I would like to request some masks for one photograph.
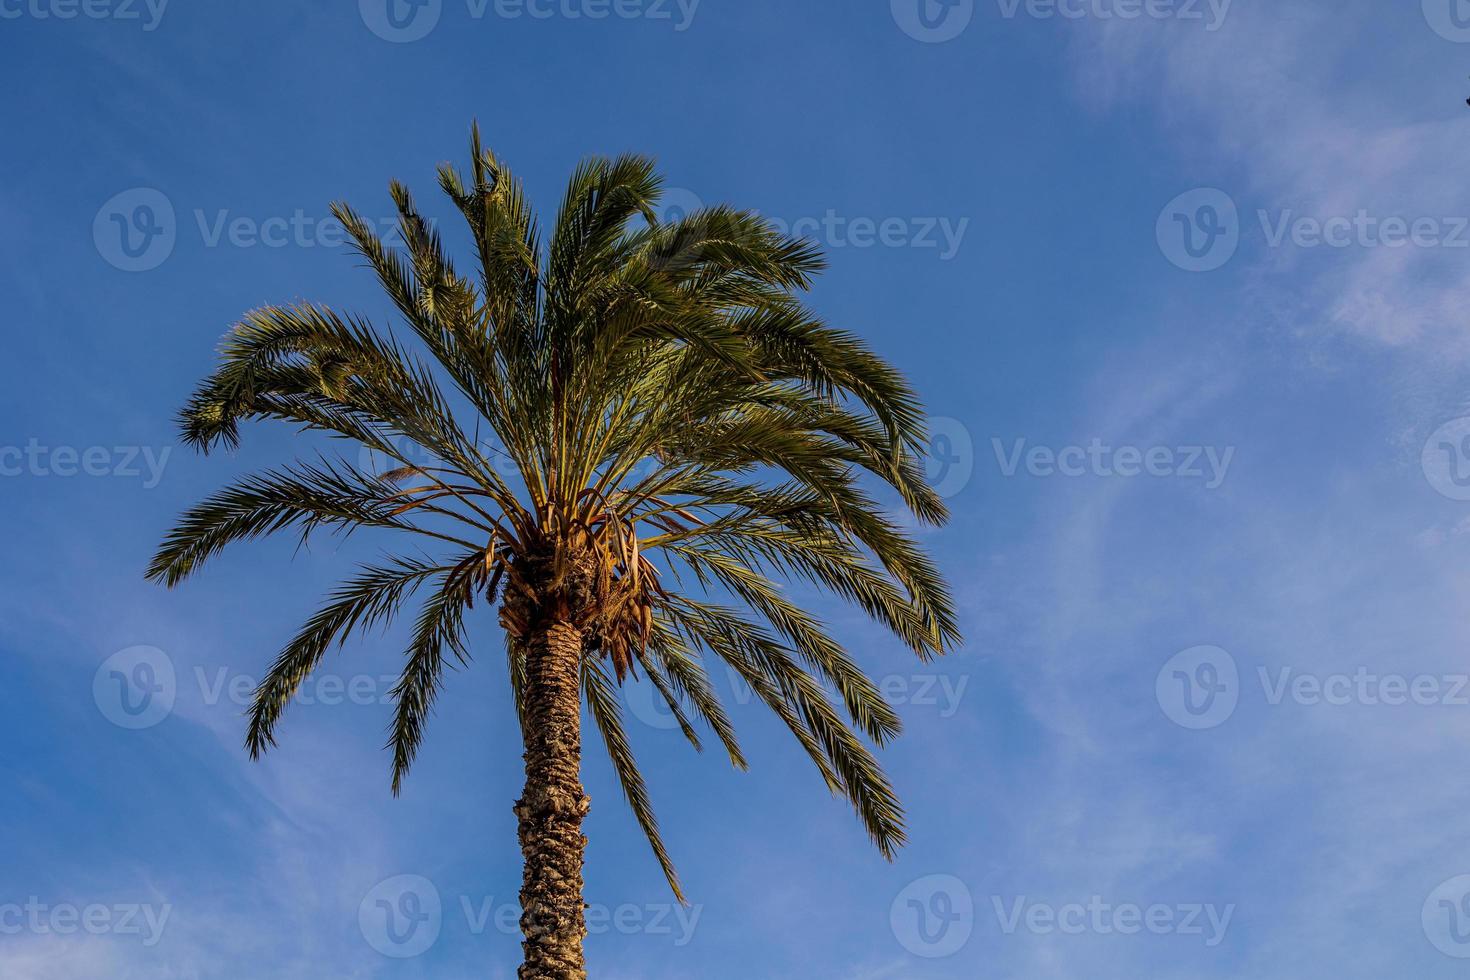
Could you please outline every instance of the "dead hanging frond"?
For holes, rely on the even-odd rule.
[[[636,523],[589,490],[582,492],[577,509],[544,508],[541,517],[560,528],[561,542],[544,556],[500,550],[493,560],[507,581],[501,615],[502,625],[516,637],[528,641],[537,624],[547,617],[564,617],[583,632],[586,655],[609,661],[618,684],[637,674],[637,665],[648,652],[658,603],[668,597],[658,568],[649,559],[639,538]]]
[[[658,569],[643,553],[635,523],[620,514],[611,505],[604,505],[585,524],[585,543],[595,568],[596,598],[589,608],[584,629],[588,637],[587,648],[611,661],[619,684],[630,674],[636,676],[636,666],[647,653],[654,624],[654,611],[659,601],[667,598]]]

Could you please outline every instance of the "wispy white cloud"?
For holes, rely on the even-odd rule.
[[[1263,286],[1292,296],[1292,316],[1320,331],[1336,330],[1392,346],[1432,342],[1435,357],[1470,355],[1461,325],[1470,292],[1470,235],[1456,222],[1468,216],[1463,195],[1464,111],[1453,69],[1455,48],[1434,35],[1414,4],[1391,11],[1371,5],[1247,4],[1234,4],[1224,29],[1210,34],[1168,21],[1102,22],[1077,31],[1074,52],[1080,98],[1099,112],[1140,102],[1157,113],[1175,138],[1173,151],[1211,183],[1221,182],[1239,203],[1245,234],[1262,244],[1261,211],[1273,225],[1286,216],[1324,219],[1357,217],[1446,220],[1439,232],[1458,245],[1436,246],[1320,247],[1307,257],[1289,247],[1276,248],[1257,271]],[[1372,43],[1374,32],[1411,38],[1409,44]],[[1434,86],[1409,84],[1413,77],[1430,79]]]

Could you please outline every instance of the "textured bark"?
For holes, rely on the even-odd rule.
[[[525,789],[515,808],[524,863],[521,898],[524,961],[517,974],[521,980],[568,980],[587,977],[582,945],[586,932],[582,891],[586,838],[580,830],[590,804],[580,781],[580,684],[581,632],[570,624],[554,622],[535,630],[527,651],[525,685]]]

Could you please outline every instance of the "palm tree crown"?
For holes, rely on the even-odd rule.
[[[386,470],[333,457],[262,472],[217,493],[185,512],[154,558],[148,576],[173,587],[231,542],[288,530],[303,534],[374,527],[409,533],[424,546],[357,570],[284,648],[255,694],[246,743],[253,757],[271,747],[284,707],[331,646],[388,621],[416,594],[423,597],[399,683],[389,745],[395,794],[416,754],[447,664],[469,661],[465,614],[475,601],[499,602],[511,682],[529,748],[539,728],[528,671],[538,639],[554,625],[581,644],[574,677],[631,805],[675,893],[680,889],[629,745],[616,688],[628,678],[651,684],[696,748],[706,727],[739,769],[746,761],[705,667],[723,661],[790,729],[831,789],[849,800],[878,848],[889,857],[903,841],[902,808],[864,740],[881,745],[900,732],[898,716],[822,623],[790,600],[779,582],[805,580],[853,602],[923,659],[959,641],[951,600],[934,565],[864,487],[887,484],[921,523],[941,524],[948,516],[917,461],[926,441],[923,411],[905,380],[852,334],[826,326],[798,301],[823,262],[811,244],[782,236],[756,214],[718,206],[660,223],[660,181],[647,158],[591,159],[574,172],[546,246],[519,183],[474,133],[469,180],[445,164],[438,183],[466,220],[475,251],[472,276],[461,275],[403,185],[392,184],[404,250],[390,249],[350,207],[333,207],[408,327],[399,337],[320,305],[250,311],[223,341],[218,369],[198,387],[180,417],[185,440],[202,451],[236,445],[242,420],[275,419],[344,438],[392,462]]]

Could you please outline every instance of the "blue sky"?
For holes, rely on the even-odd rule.
[[[435,209],[434,166],[462,158],[472,117],[548,212],[581,156],[634,150],[658,156],[676,206],[724,201],[755,209],[828,246],[831,263],[813,301],[831,320],[863,334],[914,378],[937,422],[934,473],[951,497],[953,524],[925,536],[959,594],[967,645],[942,664],[922,666],[846,610],[812,599],[901,708],[907,734],[882,756],[908,804],[912,844],[889,866],[783,733],[719,672],[754,765],[745,775],[690,749],[633,689],[634,740],[694,907],[677,911],[599,753],[588,752],[592,975],[607,978],[1351,978],[1463,976],[1470,950],[1470,781],[1459,762],[1470,743],[1470,441],[1470,200],[1465,190],[1470,3],[1415,2],[876,0],[840,4],[765,0],[439,0],[332,4],[0,0],[3,158],[0,259],[10,371],[0,393],[0,525],[11,559],[0,570],[0,839],[0,973],[9,979],[513,977],[519,859],[511,811],[521,773],[493,616],[480,613],[477,663],[452,679],[403,799],[389,796],[382,698],[403,642],[398,632],[348,647],[285,720],[281,747],[261,764],[245,759],[238,695],[369,543],[249,544],[173,594],[141,580],[151,548],[179,509],[237,474],[284,461],[303,448],[287,430],[252,429],[238,455],[198,459],[176,445],[171,417],[233,319],[254,305],[310,298],[387,321],[387,304],[324,221],[334,198],[386,219],[393,176]],[[422,927],[387,929],[379,901]]]

